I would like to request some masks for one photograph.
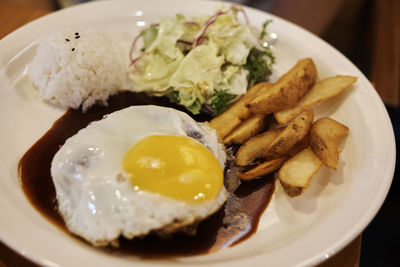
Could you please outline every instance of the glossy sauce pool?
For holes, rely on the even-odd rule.
[[[169,238],[160,238],[155,235],[149,235],[145,238],[130,240],[120,238],[120,248],[109,247],[102,249],[110,253],[125,253],[150,256],[177,256],[202,254],[215,251],[235,244],[246,239],[256,231],[259,219],[269,202],[274,189],[274,177],[263,177],[250,181],[244,182],[228,197],[228,202],[234,205],[226,205],[213,215],[199,224],[196,235],[192,236],[178,233]],[[101,119],[106,114],[134,105],[157,105],[171,107],[182,110],[182,108],[170,103],[167,99],[150,97],[142,93],[125,92],[111,97],[107,107],[101,106],[94,106],[84,113],[77,110],[70,109],[53,124],[52,128],[27,151],[19,162],[19,176],[21,184],[26,196],[37,210],[56,225],[68,232],[62,218],[58,213],[55,189],[50,174],[50,168],[53,157],[66,140],[93,121]],[[205,121],[211,118],[205,115],[192,116],[198,121]],[[245,225],[243,221],[243,215],[245,219]]]

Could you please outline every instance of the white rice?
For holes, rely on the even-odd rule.
[[[34,58],[28,67],[28,74],[43,98],[51,103],[67,108],[69,107],[77,109],[81,106],[84,111],[93,104],[99,102],[105,103],[109,96],[114,94],[125,87],[127,82],[128,64],[128,56],[123,54],[123,49],[119,48],[106,34],[94,29],[76,30],[68,29],[70,30],[56,31],[51,33],[40,41]]]

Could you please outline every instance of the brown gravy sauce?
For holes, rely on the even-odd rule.
[[[235,202],[234,205],[225,205],[216,213],[200,223],[196,235],[192,236],[178,233],[169,238],[160,238],[155,235],[149,235],[144,238],[129,240],[120,237],[120,248],[106,247],[105,251],[114,254],[126,253],[139,255],[143,257],[153,257],[178,256],[202,254],[215,251],[225,247],[230,246],[246,239],[256,231],[259,219],[269,202],[274,190],[274,178],[266,176],[255,180],[244,182],[229,197],[228,202]],[[55,189],[50,174],[50,168],[53,157],[66,140],[93,121],[99,120],[106,114],[134,105],[156,105],[172,107],[181,110],[182,108],[170,103],[167,99],[150,97],[142,93],[125,92],[112,97],[108,102],[108,106],[94,106],[84,113],[77,110],[70,109],[61,117],[53,125],[24,155],[19,162],[19,176],[21,184],[26,196],[37,210],[56,225],[68,232],[62,218],[58,213]],[[245,215],[247,224],[226,223],[230,220],[240,220]],[[210,120],[210,116],[204,115],[192,116],[198,121]],[[229,220],[225,217],[229,216]]]

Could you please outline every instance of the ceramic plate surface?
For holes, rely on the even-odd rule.
[[[39,139],[65,111],[43,102],[25,74],[26,66],[33,58],[38,40],[52,30],[74,26],[100,28],[108,31],[128,45],[140,30],[161,18],[181,13],[189,17],[193,15],[212,15],[217,6],[217,2],[176,0],[149,0],[122,1],[94,2],[55,12],[26,25],[0,40],[0,163],[0,236],[2,241],[20,253],[40,264],[52,266],[133,266],[154,266],[163,265],[246,266],[244,264],[278,266],[303,266],[317,263],[333,255],[356,237],[374,217],[387,195],[393,176],[395,160],[395,144],[392,126],[384,106],[371,84],[357,68],[339,52],[317,37],[295,25],[267,13],[253,9],[245,9],[252,25],[261,26],[264,21],[272,18],[273,22],[269,27],[269,31],[278,34],[278,40],[273,47],[277,60],[271,80],[275,80],[303,57],[312,57],[317,65],[320,78],[341,74],[358,76],[358,82],[343,95],[315,108],[316,117],[329,116],[347,125],[351,131],[343,143],[339,170],[335,172],[323,167],[313,179],[309,188],[304,194],[296,198],[287,197],[278,183],[270,205],[262,216],[256,233],[247,240],[233,247],[211,254],[192,257],[178,257],[162,259],[146,259],[135,256],[110,255],[73,238],[57,228],[34,209],[25,196],[19,184],[17,172],[18,161],[34,142]]]

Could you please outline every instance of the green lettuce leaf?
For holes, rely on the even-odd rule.
[[[249,71],[248,82],[248,88],[252,87],[255,84],[259,82],[265,81],[272,71],[272,66],[275,62],[275,58],[272,52],[267,48],[260,50],[256,48],[252,48],[247,58],[246,64],[242,66]]]

